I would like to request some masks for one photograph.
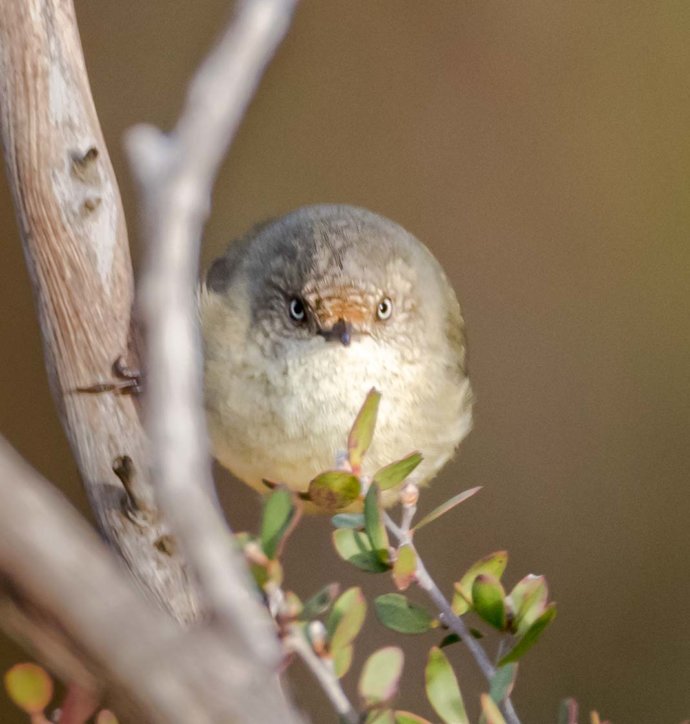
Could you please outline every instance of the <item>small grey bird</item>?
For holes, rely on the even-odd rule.
[[[214,456],[238,478],[265,493],[264,479],[283,483],[295,491],[306,491],[312,477],[334,466],[337,453],[345,449],[348,432],[369,390],[374,387],[382,393],[374,440],[364,460],[363,474],[372,474],[380,467],[419,449],[425,458],[411,478],[421,485],[430,480],[451,456],[472,425],[472,395],[465,362],[464,326],[458,301],[439,263],[424,245],[397,224],[364,209],[341,205],[308,206],[256,227],[212,264],[199,294],[205,365],[205,402]],[[398,492],[386,491],[384,503],[394,503]]]

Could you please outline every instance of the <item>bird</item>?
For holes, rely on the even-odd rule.
[[[303,207],[261,224],[228,246],[227,251],[210,265],[199,290],[199,310],[204,362],[204,401],[213,456],[237,478],[265,494],[270,480],[304,496],[313,477],[333,467],[347,444],[348,431],[371,388],[381,392],[375,435],[362,463],[361,474],[371,476],[381,467],[418,450],[424,458],[409,479],[418,485],[426,485],[446,463],[472,427],[473,395],[467,371],[464,323],[457,297],[441,266],[425,245],[396,223],[367,209],[341,204],[324,204]],[[397,501],[399,490],[385,490],[381,501],[388,506]]]

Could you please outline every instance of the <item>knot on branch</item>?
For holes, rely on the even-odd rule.
[[[125,493],[122,504],[122,511],[129,520],[142,527],[148,526],[154,522],[157,517],[156,512],[138,491],[136,468],[132,459],[129,455],[121,455],[114,460],[112,468],[114,473],[122,483]]]

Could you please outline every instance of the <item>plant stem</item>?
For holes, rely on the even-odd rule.
[[[400,529],[401,536],[409,537],[410,527],[417,510],[417,505],[403,505]]]
[[[519,718],[516,711],[511,699],[508,695],[500,705],[502,709],[505,717],[508,722],[514,722],[515,724],[519,724]]]
[[[418,585],[424,590],[440,612],[443,623],[456,633],[467,647],[487,680],[491,682],[496,670],[480,643],[473,637],[463,620],[454,613],[451,606],[429,573],[413,542],[412,535],[396,524],[387,513],[383,513],[386,526],[400,544],[408,545],[414,550],[417,560],[417,567],[416,576]],[[508,724],[521,724],[509,696],[502,703],[503,712]]]
[[[294,625],[290,627],[290,634],[284,639],[285,647],[298,655],[317,680],[339,716],[348,724],[357,724],[361,719],[344,692],[339,680],[333,672],[327,661],[318,656],[300,628]]]

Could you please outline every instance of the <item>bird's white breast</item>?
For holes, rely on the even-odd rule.
[[[305,490],[311,478],[334,465],[337,453],[345,449],[349,430],[369,390],[374,387],[382,393],[376,432],[363,471],[370,474],[380,467],[418,449],[426,456],[416,475],[420,483],[432,476],[448,459],[459,441],[470,429],[469,383],[450,386],[433,356],[402,357],[397,349],[368,337],[355,339],[349,347],[315,338],[312,342],[294,341],[280,357],[270,358],[250,343],[241,354],[220,360],[207,359],[206,376],[225,375],[224,385],[207,384],[207,388],[223,391],[223,398],[207,399],[209,425],[216,457],[237,476],[263,491],[262,479],[284,483],[296,490]]]

